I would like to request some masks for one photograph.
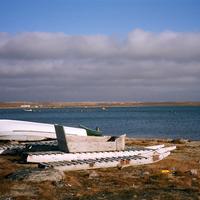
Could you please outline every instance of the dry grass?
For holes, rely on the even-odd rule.
[[[150,165],[124,168],[120,170],[116,168],[94,170],[98,176],[90,178],[90,174],[93,172],[89,170],[73,172],[66,172],[63,180],[58,182],[54,181],[48,181],[36,183],[30,182],[27,183],[25,180],[19,181],[11,181],[6,178],[7,175],[21,168],[34,167],[34,166],[17,163],[18,157],[6,156],[0,156],[0,199],[6,197],[11,197],[22,200],[31,199],[48,199],[53,200],[58,199],[62,200],[67,199],[147,199],[200,199],[200,142],[190,142],[183,144],[178,144],[178,148],[166,159],[157,163]],[[163,143],[170,146],[173,142],[169,140],[164,141],[156,140],[132,140],[130,139],[126,141],[128,145],[136,145],[141,146],[158,144]],[[190,169],[196,169],[199,174],[191,174]],[[168,169],[170,173],[162,173],[162,169]]]

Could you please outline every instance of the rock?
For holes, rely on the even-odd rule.
[[[64,173],[60,171],[53,169],[44,170],[38,169],[21,169],[10,175],[6,178],[13,180],[20,180],[36,182],[47,181],[61,181],[63,179],[64,175]]]
[[[173,179],[174,178],[174,174],[170,173],[168,173],[167,176],[169,179]]]
[[[140,188],[138,187],[140,186],[133,183],[132,187],[136,189]]]
[[[54,185],[58,188],[61,188],[66,186],[65,182],[61,180],[62,181],[54,181],[53,184]]]
[[[196,169],[191,169],[190,172],[191,175],[197,176],[198,174],[198,170]]]
[[[61,181],[64,177],[64,173],[58,170],[53,169],[49,169],[47,170],[37,171],[33,173],[32,173],[27,177],[26,181],[38,182],[45,181]]]
[[[177,144],[185,144],[189,142],[189,140],[187,139],[175,139],[171,141],[172,143]]]
[[[149,176],[150,174],[150,172],[146,171],[141,174],[144,176]]]
[[[150,177],[150,173],[151,172],[145,171],[141,174],[141,179],[142,177],[145,181],[149,181]]]
[[[19,169],[21,170],[17,170],[17,171],[13,173],[8,175],[7,178],[11,180],[21,180],[25,179],[28,175],[29,174],[31,173],[31,169]]]
[[[89,175],[89,179],[91,179],[99,177],[99,175],[96,171],[92,171]]]

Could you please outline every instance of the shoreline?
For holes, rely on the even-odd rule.
[[[200,102],[0,102],[0,109],[25,109],[30,108],[34,109],[51,108],[77,108],[100,108],[119,107],[134,107],[157,106],[161,106],[165,107],[170,106],[200,106]]]

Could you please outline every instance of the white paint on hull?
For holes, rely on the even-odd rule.
[[[55,131],[54,124],[50,124],[33,122],[14,120],[0,120],[0,140],[11,140],[26,141],[30,141],[48,139],[56,139],[56,135]],[[85,129],[63,126],[66,134],[73,135],[87,136],[87,133]]]

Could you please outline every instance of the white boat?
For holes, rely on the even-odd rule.
[[[33,112],[33,110],[31,109],[24,109],[25,112]]]
[[[33,122],[24,121],[16,120],[7,120],[4,119],[0,120],[0,140],[8,140],[27,141],[37,141],[47,139],[56,139],[56,135],[55,131],[54,124],[50,124]],[[85,129],[63,126],[64,129],[66,134],[72,135],[87,136],[87,133]]]

